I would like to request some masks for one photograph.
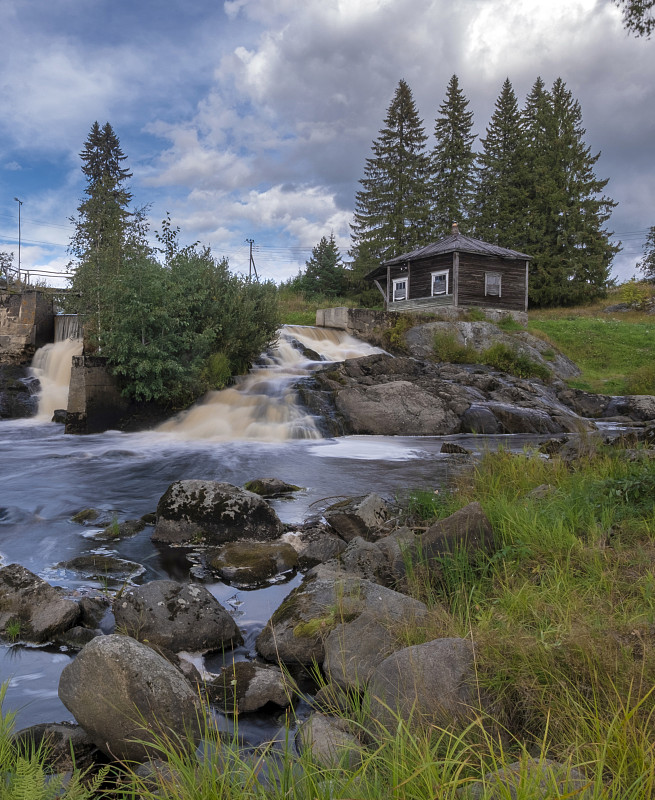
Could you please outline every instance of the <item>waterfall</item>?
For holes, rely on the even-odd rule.
[[[72,357],[82,353],[82,339],[67,339],[46,345],[38,350],[34,356],[31,369],[33,375],[39,379],[41,386],[37,418],[50,422],[55,410],[67,408],[67,404],[72,362]]]
[[[54,319],[54,340],[56,344],[67,339],[78,339],[82,338],[82,331],[79,324],[79,319],[77,314],[57,314]]]
[[[341,331],[333,329],[298,326],[284,326],[279,333],[278,343],[247,376],[239,379],[234,387],[210,393],[198,404],[157,428],[185,439],[280,441],[291,439],[319,439],[321,435],[312,416],[298,404],[294,387],[295,382],[322,364],[376,353],[381,351]]]

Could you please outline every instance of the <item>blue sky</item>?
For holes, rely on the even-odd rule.
[[[456,73],[473,110],[475,133],[483,136],[503,81],[508,75],[522,103],[538,74],[550,85],[561,76],[581,104],[589,147],[600,154],[596,176],[610,179],[605,193],[619,203],[608,226],[624,244],[613,271],[622,280],[633,275],[648,227],[655,224],[655,42],[631,38],[622,29],[619,12],[609,0],[226,0],[1,0],[0,15],[0,249],[17,251],[18,198],[22,200],[22,268],[58,271],[66,267],[70,222],[84,191],[79,154],[93,121],[112,123],[134,174],[130,182],[135,205],[149,205],[153,229],[169,211],[185,242],[200,240],[239,271],[248,270],[248,238],[255,239],[255,260],[261,276],[279,281],[296,274],[321,236],[334,232],[345,256],[356,190],[398,80],[408,81],[429,134],[451,74]]]

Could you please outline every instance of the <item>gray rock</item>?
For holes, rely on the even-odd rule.
[[[91,553],[78,556],[72,559],[56,564],[54,569],[75,572],[82,577],[88,580],[95,580],[101,582],[105,582],[108,586],[125,583],[135,579],[145,572],[145,567],[141,564],[104,553]]]
[[[106,595],[101,596],[84,596],[79,602],[79,606],[80,614],[79,623],[84,626],[93,629],[100,627],[101,623],[110,609],[111,605],[111,601]]]
[[[499,422],[501,426],[501,432],[509,434],[522,433],[532,433],[536,434],[559,433],[565,430],[544,408],[535,408],[523,407],[506,403],[490,402],[487,406]]]
[[[372,609],[363,612],[358,618],[351,622],[340,624],[329,633],[325,641],[325,657],[323,663],[323,671],[335,685],[344,689],[361,689],[366,686],[376,667],[386,658],[399,648],[396,638],[391,632],[388,624]],[[415,620],[420,622],[420,614]]]
[[[278,538],[285,529],[276,514],[260,496],[227,483],[198,480],[187,480],[173,483],[159,501],[157,508],[157,520],[152,539],[157,542],[186,545],[205,543],[215,545],[242,539],[263,541]]]
[[[649,395],[629,395],[620,397],[612,397],[610,402],[604,413],[605,417],[622,416],[626,416],[633,420],[644,421],[649,421],[655,419],[655,396]]]
[[[277,579],[288,579],[294,574],[298,563],[297,551],[287,542],[234,542],[226,545],[217,552],[208,554],[207,560],[212,570],[218,574],[221,579],[239,588],[256,588],[267,585]]]
[[[75,626],[67,630],[57,636],[57,642],[74,649],[81,649],[89,642],[98,635],[102,635],[102,631],[80,626]]]
[[[60,773],[71,771],[76,768],[82,771],[86,770],[93,766],[101,754],[89,735],[81,726],[65,722],[60,723],[44,723],[31,726],[17,731],[12,738],[18,747],[28,752],[32,752],[40,747],[45,747],[46,761],[49,768]]]
[[[202,721],[200,703],[194,690],[178,670],[147,646],[127,636],[110,635],[96,638],[83,649],[74,661],[63,670],[59,684],[59,697],[97,746],[110,758],[143,761],[157,752],[149,745],[162,737],[174,737],[176,745],[182,743],[194,748],[200,738]]]
[[[495,548],[495,539],[492,526],[478,501],[469,504],[448,517],[438,521],[428,528],[426,532],[416,539],[414,561],[417,557],[429,560],[448,554],[465,551],[472,557],[478,552],[490,554]]]
[[[448,726],[462,724],[471,718],[471,710],[476,704],[474,661],[473,647],[470,641],[456,638],[444,638],[402,649],[392,654],[376,667],[369,682],[370,704],[370,720],[389,730],[396,730],[399,718],[415,729],[425,725]]]
[[[374,543],[366,541],[360,537],[356,537],[351,541],[340,557],[333,562],[327,562],[328,566],[340,567],[349,574],[357,576],[385,586],[391,584],[391,572],[387,555]]]
[[[348,430],[354,434],[385,435],[445,435],[458,432],[460,423],[459,418],[451,408],[449,402],[406,380],[397,380],[392,382],[367,386],[360,385],[346,388],[338,393],[335,401],[337,410],[348,421]]]
[[[380,617],[391,623],[409,622],[425,613],[426,607],[422,603],[392,590],[369,581],[332,570],[326,565],[320,565],[309,572],[302,584],[293,591],[278,608],[260,634],[256,642],[257,650],[266,660],[291,664],[303,664],[322,663],[325,656],[324,643],[327,636],[338,624],[354,620],[368,608],[373,606],[378,610]]]
[[[577,800],[590,800],[596,796],[594,790],[594,781],[589,779],[579,770],[549,759],[538,760],[529,758],[524,761],[515,762],[500,770],[487,773],[482,780],[471,785],[462,795],[462,800],[513,800],[529,796],[533,800],[548,800],[555,797],[568,797]]]
[[[307,570],[319,564],[334,558],[341,554],[346,548],[346,542],[326,525],[322,523],[308,523],[285,534],[284,539],[298,552],[298,565],[301,570]]]
[[[495,434],[501,432],[502,427],[500,422],[489,408],[485,406],[477,404],[472,404],[469,409],[465,411],[461,418],[460,429],[460,433]]]
[[[375,493],[362,497],[350,498],[332,505],[325,510],[324,516],[328,524],[344,541],[348,542],[358,536],[368,540],[376,538],[380,527],[387,518],[388,510],[385,501]]]
[[[15,621],[20,623],[20,638],[38,643],[49,641],[75,624],[79,615],[79,607],[76,602],[64,596],[62,590],[55,588],[21,565],[11,564],[0,569],[0,631],[5,631],[7,625]]]
[[[216,704],[229,713],[249,713],[259,710],[269,703],[285,708],[291,705],[294,690],[281,670],[275,667],[258,665],[252,662],[236,662],[223,670],[219,676],[205,687],[211,702]]]
[[[356,769],[361,762],[362,748],[358,740],[348,729],[346,722],[339,718],[329,717],[319,713],[313,713],[299,728],[296,740],[302,750],[309,750],[315,762],[326,768],[339,768]]]
[[[444,442],[441,447],[441,453],[446,454],[450,454],[471,455],[471,451],[453,442]]]
[[[242,643],[242,637],[232,617],[205,587],[197,584],[182,584],[168,580],[158,580],[136,587],[131,587],[115,599],[113,608],[117,627],[136,639],[177,652],[184,650],[194,652],[227,648]]]

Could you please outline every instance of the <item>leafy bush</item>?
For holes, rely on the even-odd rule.
[[[637,309],[641,309],[645,307],[647,301],[655,295],[655,289],[652,284],[646,281],[638,281],[633,278],[619,287],[619,295],[621,302],[625,303]]]
[[[412,314],[399,314],[392,326],[384,330],[383,336],[386,347],[391,350],[402,351],[403,353],[407,349],[404,338],[405,334],[416,324]]]

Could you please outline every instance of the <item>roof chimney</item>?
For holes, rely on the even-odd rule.
[[[452,226],[451,234],[455,236],[459,236],[459,232],[458,223],[453,221]]]

